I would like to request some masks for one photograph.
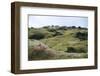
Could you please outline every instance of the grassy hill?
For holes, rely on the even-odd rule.
[[[28,50],[29,60],[41,60],[46,59],[44,60],[49,59],[66,59],[81,58],[86,58],[88,57],[87,53],[88,51],[87,47],[88,49],[87,38],[87,34],[88,30],[85,28],[80,28],[72,27],[70,28],[66,27],[68,28],[62,27],[64,28],[60,27],[44,27],[42,28],[37,28],[39,29],[33,28],[29,28],[28,37],[29,37],[28,42],[29,40]]]

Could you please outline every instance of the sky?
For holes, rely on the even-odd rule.
[[[79,26],[84,27],[88,27],[88,17],[83,17],[75,16],[77,17],[73,16],[47,16],[39,15],[41,16],[37,15],[30,15],[29,18],[29,24],[28,22],[29,26],[29,27],[40,28],[41,27],[51,25],[49,26],[53,25],[66,26],[74,26],[78,27]]]

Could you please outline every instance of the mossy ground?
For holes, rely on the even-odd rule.
[[[46,59],[44,60],[48,59],[46,60],[51,59],[67,59],[82,58],[87,58],[88,56],[88,49],[87,51],[88,47],[88,40],[80,40],[80,39],[75,37],[76,33],[79,32],[86,32],[89,30],[83,29],[73,29],[61,30],[57,30],[64,34],[60,35],[54,36],[51,36],[55,33],[53,32],[51,32],[44,28],[41,28],[37,30],[35,29],[29,29],[29,36],[37,32],[42,32],[45,36],[45,38],[39,40],[33,39],[28,39],[28,54],[29,58],[27,59],[32,60],[42,60]],[[45,49],[44,48],[45,51],[42,50],[44,52],[38,52],[39,54],[37,55],[31,53],[37,52],[36,51],[32,49],[36,46],[38,47],[39,44],[42,44],[49,47]],[[75,52],[72,52],[68,51],[68,48],[71,47],[75,49]],[[46,51],[46,50],[50,50],[48,51]],[[54,55],[49,55],[52,54]],[[52,57],[47,57],[50,56]]]

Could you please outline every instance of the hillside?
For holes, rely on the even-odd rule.
[[[88,47],[87,40],[87,34],[88,30],[86,28],[82,28],[78,27],[80,28],[72,27],[70,28],[66,27],[68,28],[62,27],[64,28],[60,27],[45,27],[41,28],[37,28],[39,29],[33,28],[29,28],[29,33],[28,31],[29,35],[29,46],[28,44],[29,50],[29,60],[36,60],[51,59],[66,59],[81,58],[86,58],[88,57],[87,52],[88,52],[87,47]]]

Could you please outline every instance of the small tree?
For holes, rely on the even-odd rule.
[[[78,29],[81,29],[83,27],[79,26],[78,25]]]
[[[75,29],[76,27],[77,26],[72,26],[72,29]]]

